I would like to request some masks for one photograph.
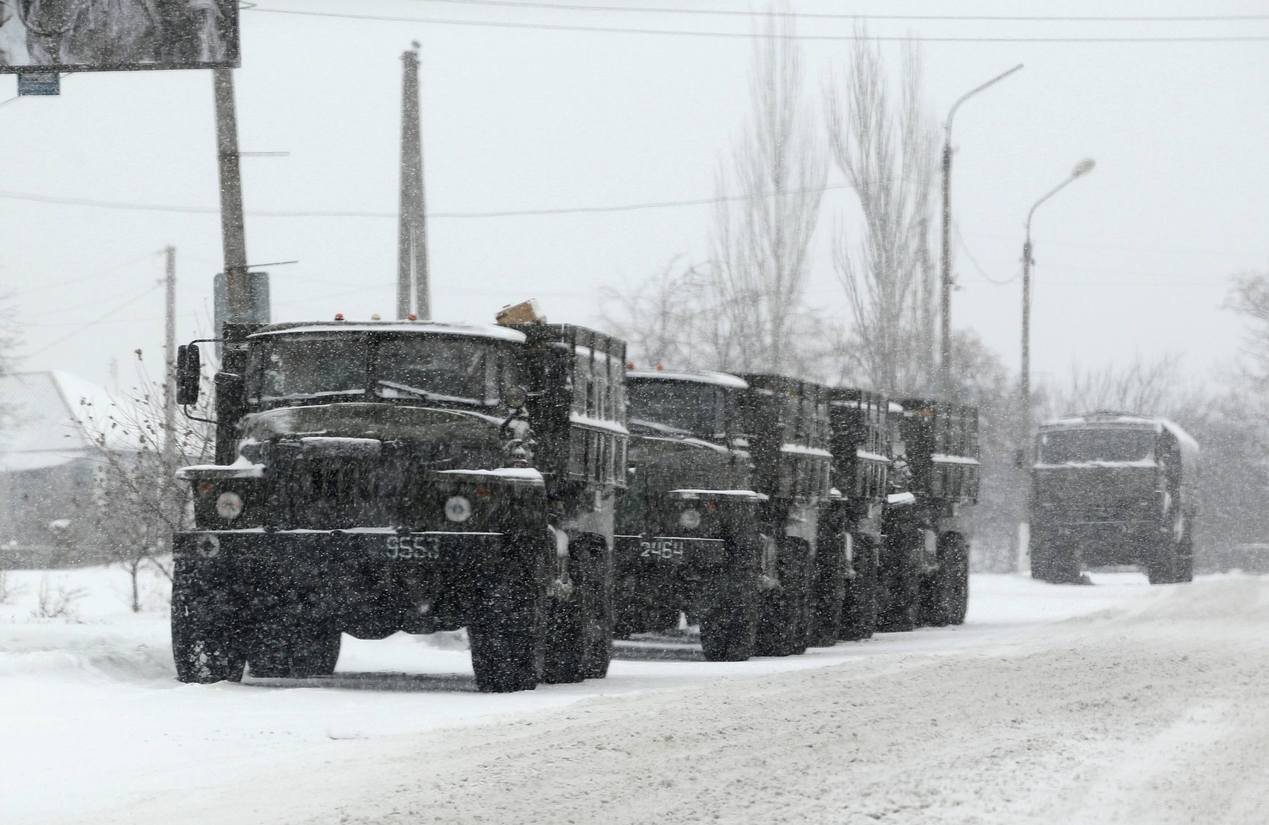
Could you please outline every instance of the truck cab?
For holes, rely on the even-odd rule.
[[[1031,575],[1049,582],[1078,582],[1086,565],[1129,564],[1142,566],[1152,584],[1191,581],[1193,574],[1193,532],[1199,451],[1198,445],[1180,426],[1161,418],[1105,411],[1047,422],[1040,426],[1035,441],[1030,524]]]
[[[618,506],[616,545],[618,636],[675,627],[682,612],[700,620],[702,650],[709,661],[741,661],[752,655],[756,630],[759,547],[757,513],[763,497],[752,490],[752,465],[748,437],[740,420],[739,399],[749,385],[734,375],[703,371],[629,370],[626,375],[630,437],[627,489]]]
[[[363,639],[468,627],[477,686],[492,691],[530,689],[540,681],[572,681],[605,674],[611,651],[611,537],[616,494],[625,484],[624,343],[580,327],[534,323],[512,327],[421,322],[334,322],[280,324],[236,330],[217,377],[217,464],[183,468],[179,475],[191,485],[196,526],[174,537],[173,643],[179,679],[198,682],[240,678],[246,665],[255,676],[315,676],[332,672],[343,631]],[[182,403],[197,399],[198,350],[183,346],[179,366]]]

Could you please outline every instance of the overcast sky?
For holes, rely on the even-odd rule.
[[[716,164],[745,119],[750,45],[745,39],[446,25],[455,20],[746,33],[752,20],[718,15],[525,10],[420,0],[261,0],[260,8],[431,18],[433,22],[365,21],[243,11],[242,69],[236,72],[242,150],[291,152],[289,157],[243,159],[247,210],[351,210],[389,215],[354,219],[250,216],[247,223],[248,258],[253,263],[298,259],[299,264],[273,268],[274,320],[391,314],[394,302],[401,51],[415,38],[422,43],[424,146],[429,210],[442,213],[632,204],[712,197]],[[1228,278],[1237,271],[1269,268],[1266,207],[1269,190],[1269,42],[924,42],[930,114],[940,120],[958,95],[1019,62],[1027,68],[963,106],[954,133],[955,266],[954,326],[974,329],[1015,370],[1018,362],[1021,248],[1026,210],[1086,156],[1096,167],[1036,213],[1033,366],[1039,380],[1065,378],[1073,362],[1092,365],[1182,351],[1193,374],[1217,372],[1242,345],[1238,320],[1221,309]],[[210,71],[85,74],[64,78],[61,97],[21,99],[0,107],[0,286],[14,293],[27,369],[61,368],[106,384],[112,357],[128,383],[130,350],[141,347],[157,373],[162,345],[162,246],[178,247],[180,336],[209,332],[211,277],[221,263],[218,215],[119,210],[32,202],[15,195],[211,208],[218,204]],[[487,322],[501,304],[536,295],[552,320],[597,324],[600,290],[644,278],[673,257],[705,259],[711,210],[707,205],[592,214],[487,218],[434,218],[430,224],[436,318]],[[884,36],[1029,38],[1269,35],[1269,20],[1174,22],[871,21],[870,33]],[[796,11],[879,14],[1052,15],[1269,14],[1264,2],[841,2],[796,0]],[[852,204],[849,189],[826,194],[809,299],[830,309],[843,301],[829,253],[828,236]],[[848,41],[805,41],[809,96],[818,110],[822,81],[846,62]],[[850,35],[851,21],[803,19],[801,34]],[[745,10],[762,5],[710,0],[676,7]],[[0,99],[13,93],[15,82],[0,77]]]

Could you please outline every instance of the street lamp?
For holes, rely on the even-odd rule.
[[[1077,164],[1070,175],[1058,185],[1043,196],[1031,207],[1026,220],[1026,235],[1023,250],[1023,289],[1020,397],[1023,413],[1020,445],[1024,449],[1031,432],[1032,422],[1030,391],[1030,332],[1031,286],[1030,276],[1032,261],[1031,221],[1039,206],[1047,201],[1076,179],[1087,174],[1093,170],[1095,163],[1092,159],[1084,159]]]
[[[951,208],[950,204],[951,132],[953,119],[959,106],[973,96],[1023,68],[1023,64],[1019,64],[975,88],[958,98],[949,111],[944,127],[944,142],[942,150],[942,215],[941,280],[941,324],[940,391],[946,396],[950,396],[952,391],[951,370],[951,335],[950,312],[951,295],[950,230]]]

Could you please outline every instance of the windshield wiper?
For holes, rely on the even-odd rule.
[[[432,402],[436,402],[447,400],[447,396],[436,394],[423,389],[383,379],[376,379],[376,386],[383,387],[400,392],[404,393],[414,398]]]

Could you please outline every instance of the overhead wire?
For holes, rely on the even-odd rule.
[[[22,358],[33,358],[97,325],[108,321],[112,315],[132,304],[160,288],[161,284],[156,283],[147,287],[141,292],[133,295],[122,302],[113,306],[95,319],[77,325],[77,328],[65,335],[55,339],[39,349],[33,352],[23,354]]]
[[[970,261],[973,267],[984,280],[993,285],[1004,286],[1016,282],[1020,276],[1020,272],[1007,279],[996,279],[989,275],[979,263],[962,235],[959,222],[953,221],[952,226],[957,238],[960,247]]]
[[[1070,36],[892,35],[876,35],[862,32],[849,34],[806,34],[775,32],[736,32],[525,22],[521,21],[465,20],[444,18],[269,8],[257,6],[249,10],[257,14],[266,14],[381,22],[397,22],[482,28],[500,28],[518,30],[540,30],[591,33],[631,34],[750,40],[757,39],[841,42],[848,41],[974,43],[1220,43],[1269,41],[1269,35]]]
[[[523,2],[519,0],[415,0],[419,2],[452,5],[534,10],[666,14],[735,17],[763,17],[876,21],[1021,22],[1215,22],[1269,20],[1269,14],[1145,15],[1110,15],[1104,16],[1082,15],[977,15],[955,14],[883,14],[789,11],[776,9],[764,11],[712,8],[629,6],[559,2]]]
[[[428,212],[427,219],[480,219],[578,214],[597,214],[695,206],[755,199],[801,195],[850,188],[849,184],[833,184],[828,186],[792,190],[785,192],[719,196],[702,198],[591,206],[470,211]],[[0,199],[126,211],[144,211],[189,214],[220,214],[220,207],[130,202],[67,196],[53,196],[36,193],[0,190]],[[274,218],[336,218],[397,219],[400,213],[392,211],[325,210],[246,210],[247,217]]]

